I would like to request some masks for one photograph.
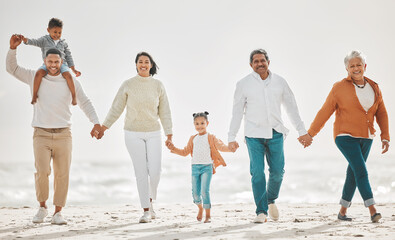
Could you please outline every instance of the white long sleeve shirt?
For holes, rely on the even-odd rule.
[[[61,74],[54,76],[47,75],[42,80],[38,93],[39,98],[37,100],[36,104],[33,105],[34,110],[32,124],[33,127],[48,128],[62,128],[71,126],[71,105],[72,97],[66,81]],[[36,71],[34,70],[29,70],[22,67],[18,66],[16,55],[16,50],[9,49],[6,60],[6,68],[9,73],[22,82],[29,85],[32,94],[33,91],[34,78]],[[93,124],[99,124],[99,119],[93,106],[90,100],[86,95],[80,83],[74,78],[77,101],[78,105]]]
[[[280,76],[269,71],[268,77],[263,81],[258,73],[253,72],[238,82],[235,90],[233,108],[232,118],[228,135],[228,142],[234,142],[244,114],[244,129],[246,137],[257,138],[272,138],[272,129],[285,135],[290,131],[284,126],[281,115],[281,104],[285,107],[287,114],[300,136],[307,134],[303,121],[301,120],[295,98],[285,79]]]

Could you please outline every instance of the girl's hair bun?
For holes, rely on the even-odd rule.
[[[205,112],[201,112],[195,113],[193,115],[194,120],[199,117],[204,117],[207,121],[208,119],[207,115],[209,115],[209,114],[206,110]]]

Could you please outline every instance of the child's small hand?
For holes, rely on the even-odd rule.
[[[173,150],[175,147],[173,143],[171,142],[170,141],[167,145],[167,147],[169,150]]]
[[[74,65],[73,67],[71,67],[72,70],[76,76],[77,77],[81,76],[81,72],[75,69]]]
[[[28,38],[27,38],[22,35],[20,35],[22,39],[25,44],[28,42]]]

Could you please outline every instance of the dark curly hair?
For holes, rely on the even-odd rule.
[[[62,20],[61,20],[57,18],[51,18],[48,24],[48,28],[50,29],[56,27],[58,27],[63,28],[63,24]]]
[[[210,114],[206,111],[204,112],[193,113],[193,118],[194,120],[199,117],[204,117],[208,122],[208,117],[206,117]]]

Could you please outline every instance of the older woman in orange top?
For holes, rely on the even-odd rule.
[[[383,101],[382,94],[377,83],[364,76],[366,68],[366,63],[365,58],[361,52],[357,51],[352,51],[344,59],[345,66],[348,73],[348,77],[339,82],[335,83],[324,104],[316,116],[308,131],[309,135],[313,137],[320,131],[326,122],[335,111],[336,116],[334,124],[334,134],[335,142],[337,146],[349,163],[346,178],[343,189],[342,197],[340,201],[341,207],[338,215],[338,219],[346,221],[351,221],[352,219],[346,216],[347,207],[350,207],[353,196],[357,187],[364,201],[364,205],[369,208],[371,218],[372,222],[377,222],[381,218],[381,214],[377,212],[374,206],[375,202],[369,181],[366,163],[375,133],[373,124],[375,117],[381,131],[382,153],[388,152],[390,138],[389,133],[388,115]],[[311,141],[303,143],[309,145]]]

